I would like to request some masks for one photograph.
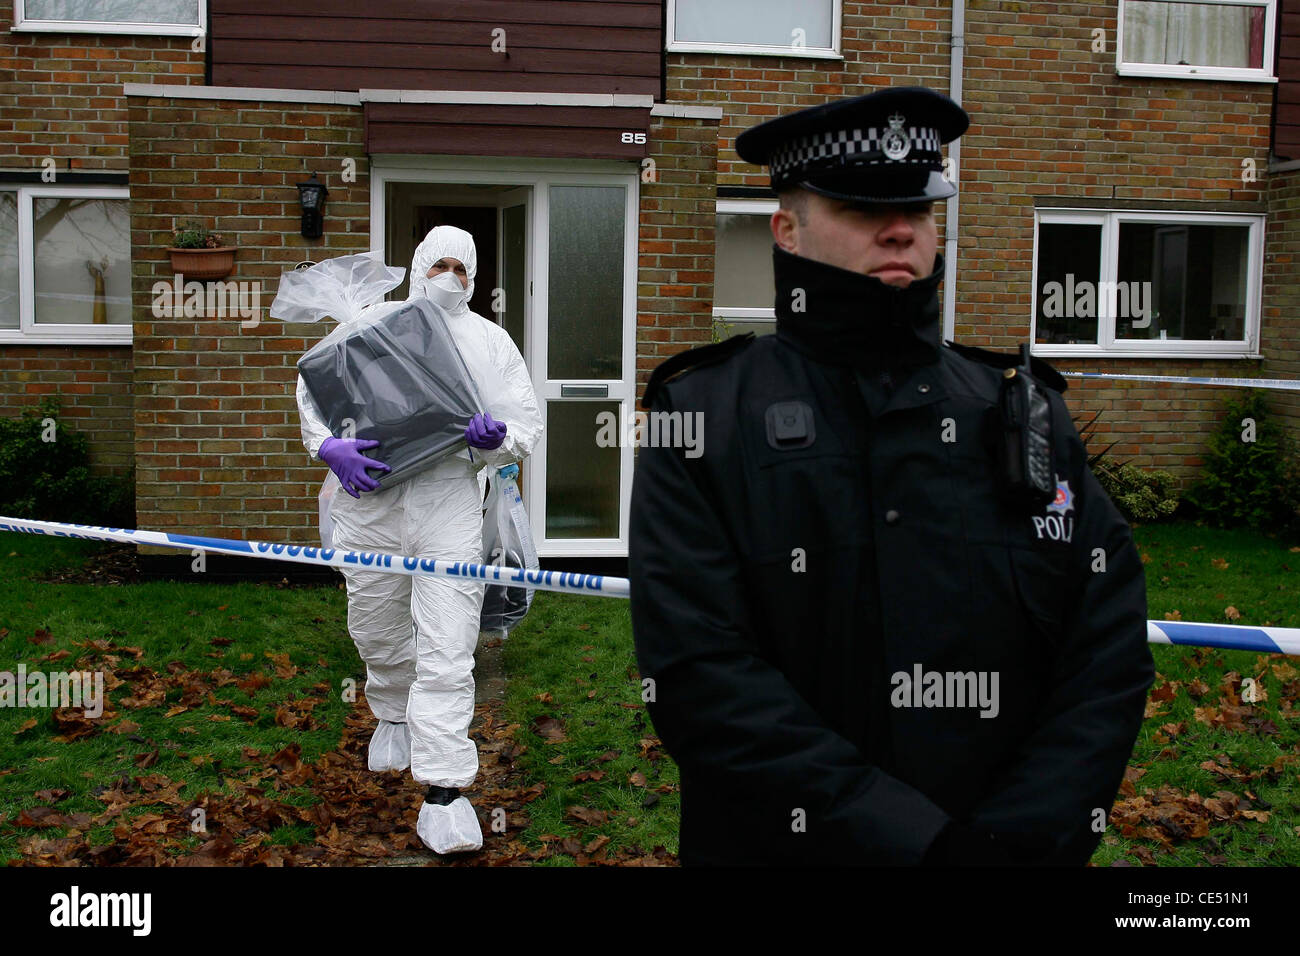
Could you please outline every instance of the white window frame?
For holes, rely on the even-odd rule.
[[[832,5],[831,39],[833,45],[828,48],[817,47],[795,48],[789,45],[781,46],[715,42],[679,41],[675,39],[675,12],[676,0],[667,0],[665,35],[667,52],[678,52],[788,56],[843,60],[842,47],[842,0],[828,0]]]
[[[1118,210],[1045,207],[1035,210],[1031,299],[1030,341],[1032,354],[1047,357],[1218,358],[1227,359],[1260,358],[1259,339],[1265,222],[1264,214],[1218,213],[1174,213],[1152,210]],[[1098,309],[1097,343],[1059,344],[1041,344],[1037,342],[1039,228],[1042,223],[1101,225],[1099,282],[1116,282],[1120,224],[1124,222],[1227,225],[1249,226],[1244,340],[1239,342],[1212,340],[1168,340],[1161,346],[1158,340],[1115,340],[1115,317],[1106,309]]]
[[[25,0],[14,0],[14,15],[13,32],[43,32],[180,36],[201,37],[206,34],[207,14],[207,0],[198,0],[198,24],[153,23],[128,21],[119,22],[86,20],[76,21],[61,21],[27,18],[25,11]]]
[[[744,200],[720,199],[716,201],[715,217],[723,215],[749,215],[769,217],[779,209],[779,200]],[[775,309],[771,307],[764,308],[716,307],[712,308],[712,317],[715,323],[732,321],[759,322],[771,322],[775,327],[776,317]],[[715,278],[716,274],[716,237],[715,239]],[[715,302],[716,300],[716,281],[715,283]]]
[[[1116,46],[1116,59],[1117,73],[1123,76],[1277,83],[1273,68],[1277,20],[1275,0],[1159,0],[1159,2],[1203,2],[1210,5],[1225,6],[1235,5],[1265,8],[1265,28],[1261,69],[1229,67],[1124,62],[1124,24],[1126,0],[1119,0]]]
[[[0,191],[17,193],[18,219],[19,306],[20,325],[18,329],[0,329],[0,344],[43,345],[132,345],[133,323],[96,325],[91,323],[36,323],[35,318],[34,236],[32,215],[33,201],[36,197],[130,199],[127,186],[93,186],[19,185],[15,187],[0,184]]]

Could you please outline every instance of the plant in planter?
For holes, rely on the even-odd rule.
[[[168,249],[173,270],[186,278],[199,280],[220,279],[230,274],[233,269],[236,247],[223,245],[220,236],[211,232],[200,224],[191,222],[176,231],[173,246]]]

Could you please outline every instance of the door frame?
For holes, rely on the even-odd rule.
[[[640,166],[634,163],[608,160],[572,160],[430,155],[374,154],[370,166],[370,248],[386,255],[386,187],[389,182],[424,182],[450,185],[484,183],[532,189],[525,208],[529,240],[524,280],[529,289],[524,316],[525,357],[544,419],[548,401],[560,400],[561,384],[610,385],[608,398],[591,401],[617,401],[619,410],[619,433],[625,433],[623,424],[635,409],[636,377],[637,292]],[[549,228],[548,185],[625,186],[622,364],[624,375],[620,380],[554,380],[549,378],[547,333]],[[535,452],[524,462],[523,495],[539,557],[566,556],[627,557],[634,448],[620,442],[619,531],[618,538],[546,538],[545,531],[547,440],[545,433]],[[597,430],[593,420],[593,442]]]

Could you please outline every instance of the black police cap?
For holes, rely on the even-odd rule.
[[[956,186],[943,177],[941,146],[961,136],[969,126],[969,117],[961,107],[945,95],[924,87],[896,87],[805,109],[764,122],[741,133],[736,140],[736,151],[745,162],[768,166],[773,190],[799,185],[831,198],[867,203],[907,203],[947,198],[956,193]]]

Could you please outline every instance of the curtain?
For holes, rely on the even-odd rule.
[[[675,0],[675,40],[682,41],[755,45],[786,46],[791,44],[796,28],[804,30],[804,44],[810,48],[830,48],[832,44],[833,0],[811,0],[793,4],[786,0]]]
[[[30,20],[155,23],[160,24],[198,24],[198,0],[25,0],[24,17]]]
[[[1145,1],[1125,3],[1124,38],[1124,55],[1126,62],[1248,68],[1262,67],[1265,7]]]

